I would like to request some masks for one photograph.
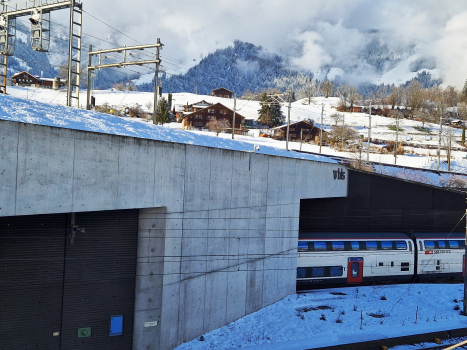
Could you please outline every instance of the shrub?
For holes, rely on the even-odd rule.
[[[457,175],[452,175],[451,177],[445,178],[440,179],[439,183],[441,187],[459,189],[463,188],[467,188],[467,179],[464,177]]]

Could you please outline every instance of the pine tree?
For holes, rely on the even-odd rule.
[[[156,120],[157,124],[161,124],[168,123],[171,121],[170,116],[170,110],[166,101],[163,97],[159,102],[157,107],[156,116]]]
[[[258,121],[259,121],[271,127],[275,127],[284,123],[284,117],[282,113],[280,104],[276,102],[272,102],[265,91],[260,98],[260,104],[261,108],[258,110],[259,116]]]

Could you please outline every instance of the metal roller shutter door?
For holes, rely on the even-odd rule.
[[[66,225],[66,214],[61,215],[42,215],[0,218],[0,350],[20,350],[38,349],[51,350],[60,348],[60,336],[54,336],[54,332],[60,332],[62,303],[63,267]]]

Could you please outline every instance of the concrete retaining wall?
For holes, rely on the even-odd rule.
[[[140,208],[140,215],[134,339],[134,349],[169,349],[275,302],[295,291],[296,254],[300,198],[342,197],[347,195],[347,181],[334,176],[338,165],[220,149],[140,139],[4,121],[0,122],[0,216]]]

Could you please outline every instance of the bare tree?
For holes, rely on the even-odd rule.
[[[309,106],[312,102],[314,97],[317,95],[318,85],[317,81],[314,79],[308,79],[305,85],[298,93],[298,97],[302,99],[308,99],[308,104]]]
[[[455,132],[453,128],[449,127],[445,127],[442,131],[441,139],[442,143],[446,149],[447,160],[448,166],[448,171],[450,171],[451,159],[451,153],[452,143],[455,139]]]
[[[350,86],[348,92],[348,99],[350,106],[351,111],[353,107],[355,103],[356,103],[362,99],[362,97],[355,87],[354,86]]]
[[[425,91],[422,86],[420,82],[416,80],[412,80],[407,88],[405,92],[406,106],[410,107],[410,113],[412,117],[415,112],[422,108],[425,97]]]
[[[336,92],[341,101],[341,109],[342,111],[346,111],[347,109],[347,103],[349,95],[349,92],[350,86],[349,86],[345,84],[340,84],[342,85],[339,85]]]
[[[340,124],[338,123],[343,120],[344,116],[343,114],[335,113],[330,117],[334,120],[334,125]]]
[[[126,87],[124,83],[120,82],[118,83],[114,83],[112,87],[114,89],[118,91],[125,91]]]
[[[329,140],[333,143],[339,143],[343,144],[351,140],[355,140],[356,139],[358,135],[356,130],[350,126],[334,125],[331,130],[331,131],[328,135]]]
[[[403,98],[404,94],[404,88],[401,86],[397,86],[399,87],[395,87],[391,93],[387,98],[387,102],[392,108],[393,109],[397,106],[401,105],[402,103]]]
[[[321,89],[323,92],[325,96],[325,98],[327,98],[332,95],[333,95],[334,91],[334,83],[328,79],[321,83]]]
[[[451,175],[450,177],[446,178],[441,178],[438,184],[442,187],[444,187],[456,189],[463,189],[467,188],[467,178],[457,175]]]
[[[128,114],[130,117],[134,117],[141,116],[143,113],[143,111],[140,105],[139,104],[135,104],[129,107],[128,108]]]
[[[231,127],[231,126],[230,122],[226,119],[216,120],[218,119],[211,119],[206,125],[207,128],[211,131],[217,134],[215,135],[218,136],[220,132],[221,132]]]
[[[444,97],[445,103],[447,107],[456,107],[459,102],[459,93],[455,87],[451,86],[447,86],[445,90],[444,91]]]

